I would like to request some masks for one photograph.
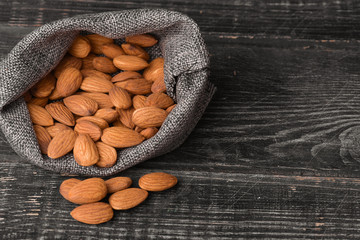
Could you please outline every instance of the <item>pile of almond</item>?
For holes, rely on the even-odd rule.
[[[133,181],[128,177],[117,177],[109,179],[105,181],[100,178],[90,178],[82,181],[74,178],[66,180],[60,185],[60,194],[67,200],[73,203],[81,205],[71,211],[71,216],[78,221],[89,224],[99,224],[111,220],[114,214],[113,210],[127,210],[136,206],[143,202],[148,196],[148,191],[163,191],[169,189],[177,184],[177,179],[175,176],[161,172],[157,172],[153,173],[147,174],[140,178],[138,183],[140,188],[129,188]],[[107,194],[111,194],[108,199],[108,203],[100,201],[105,198]]]
[[[164,58],[157,58],[148,63],[150,56],[144,48],[154,46],[158,41],[152,35],[146,34],[126,37],[126,43],[119,45],[115,44],[114,40],[96,34],[84,35],[79,35],[74,41],[68,52],[54,70],[42,79],[24,95],[39,144],[41,152],[54,159],[59,158],[72,151],[76,162],[82,166],[112,167],[116,162],[117,156],[117,150],[137,145],[155,135],[169,113],[176,105],[172,99],[167,95],[164,80]]]

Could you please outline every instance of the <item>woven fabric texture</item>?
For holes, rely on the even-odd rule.
[[[214,92],[215,88],[208,80],[208,72],[209,60],[206,48],[196,23],[187,16],[177,12],[160,9],[138,9],[136,10],[119,11],[82,15],[60,20],[46,24],[32,32],[22,39],[2,61],[0,65],[0,124],[2,132],[11,146],[18,155],[34,164],[46,169],[62,173],[90,176],[110,176],[146,160],[169,152],[176,148],[183,143],[200,119]],[[178,104],[169,115],[157,134],[153,137],[134,147],[118,150],[118,162],[112,168],[86,167],[79,166],[74,160],[72,153],[58,159],[53,159],[41,154],[25,102],[22,95],[58,64],[77,35],[84,31],[95,33],[114,39],[121,39],[129,35],[148,33],[154,34],[159,40],[159,47],[150,50],[152,57],[161,55],[165,58],[164,73],[167,92]]]

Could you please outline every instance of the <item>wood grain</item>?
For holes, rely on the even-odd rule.
[[[19,40],[38,26],[50,21],[79,14],[147,7],[152,8],[160,7],[183,12],[193,18],[199,25],[211,56],[210,80],[217,86],[217,92],[198,125],[184,144],[173,152],[145,162],[123,172],[118,175],[131,177],[135,187],[139,177],[149,172],[164,171],[174,175],[180,180],[176,188],[160,193],[151,193],[148,199],[138,207],[128,211],[116,212],[113,221],[96,226],[90,226],[76,222],[68,215],[75,206],[61,198],[58,189],[62,181],[68,178],[33,166],[20,159],[0,134],[0,239],[337,239],[359,239],[359,167],[360,155],[359,74],[359,3],[355,1],[248,1],[244,0],[208,1],[134,1],[130,2],[85,0],[67,1],[6,1],[0,2],[0,57],[4,57]]]

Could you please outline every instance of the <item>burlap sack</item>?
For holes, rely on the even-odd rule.
[[[96,14],[82,15],[49,23],[33,31],[17,44],[1,63],[0,70],[0,121],[1,129],[9,143],[16,153],[26,160],[43,168],[57,172],[93,176],[103,176],[112,175],[143,161],[166,153],[181,145],[193,129],[202,115],[214,92],[214,87],[207,79],[207,69],[209,65],[208,54],[196,23],[188,17],[180,13],[161,9],[140,9],[134,10],[108,12]],[[41,154],[39,148],[26,105],[22,95],[39,80],[53,69],[63,57],[75,37],[82,31],[86,31],[99,34],[114,39],[120,39],[130,35],[152,32],[159,40],[159,47],[155,48],[150,51],[152,58],[161,55],[166,59],[164,69],[167,92],[177,102],[177,106],[169,115],[157,134],[153,137],[136,146],[118,151],[118,161],[112,168],[81,167],[74,161],[72,153],[58,159],[53,159]]]

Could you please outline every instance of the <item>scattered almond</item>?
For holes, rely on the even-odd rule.
[[[139,179],[139,184],[140,188],[141,188],[148,191],[163,191],[168,189],[176,185],[177,183],[177,178],[174,176],[170,174],[162,172],[155,172],[153,173],[147,174],[143,176]]]
[[[55,159],[63,156],[73,150],[74,145],[76,138],[75,132],[72,130],[66,130],[56,134],[49,144],[48,148],[48,152],[47,155],[51,158]]]
[[[131,186],[132,182],[131,178],[127,177],[115,177],[110,179],[109,179],[105,181],[106,187],[107,185],[108,193],[114,193],[128,188]]]
[[[50,114],[54,119],[68,126],[74,126],[75,124],[75,120],[73,115],[70,110],[66,107],[65,107],[63,103],[59,102],[54,102],[54,103],[47,104],[45,108]]]
[[[67,68],[62,71],[60,75],[56,84],[56,88],[59,93],[62,97],[66,97],[71,95],[75,93],[80,87],[82,82],[82,75],[81,73],[78,69],[70,67],[72,68]]]
[[[120,46],[113,43],[107,43],[109,44],[104,44],[101,46],[101,50],[104,55],[109,58],[113,59],[118,56],[120,55],[124,55],[125,53],[123,49]]]
[[[89,178],[87,179],[82,181],[77,184],[70,189],[68,193],[68,200],[76,204],[83,204],[96,202],[101,200],[106,196],[107,192],[107,187],[104,180],[100,178]]]
[[[130,209],[138,205],[144,201],[148,196],[148,192],[145,190],[138,188],[127,188],[127,189],[116,192],[112,194],[109,198],[109,202],[112,208],[116,210],[125,210]]]
[[[121,127],[110,127],[105,129],[104,129],[103,133],[101,137],[102,142],[103,142],[111,146],[118,148],[122,148],[131,147],[140,144],[144,139],[144,137],[138,133],[133,130],[127,128]]]
[[[87,97],[79,95],[71,95],[73,96],[65,97],[63,101],[66,107],[72,112],[77,115],[82,116],[88,116],[92,115],[98,110],[98,106],[97,102]]]
[[[118,68],[122,70],[134,71],[138,71],[143,69],[149,66],[149,65],[145,60],[141,58],[136,56],[125,55],[121,55],[119,56],[118,56],[113,59],[113,64]]]
[[[73,218],[78,221],[83,223],[90,224],[99,224],[107,222],[113,218],[113,210],[112,208],[109,204],[101,202],[97,202],[93,203],[90,203],[82,205],[77,207],[70,213]]]
[[[115,86],[109,91],[109,93],[110,101],[113,103],[116,108],[125,109],[126,109],[132,106],[132,101],[130,96],[127,91],[119,87]]]
[[[146,107],[135,110],[132,117],[132,120],[134,123],[136,125],[143,128],[156,127],[160,127],[165,120],[167,116],[168,113],[164,110],[159,108],[153,107]]]
[[[151,35],[147,34],[140,34],[142,35],[137,35],[129,36],[125,38],[126,42],[138,45],[142,47],[150,47],[156,44],[158,41],[156,38]]]
[[[68,196],[69,192],[73,186],[74,187],[77,184],[81,182],[82,181],[74,178],[70,178],[62,182],[59,189],[60,194],[67,200],[69,201],[69,197]]]
[[[93,140],[94,141],[98,141],[100,138],[102,134],[102,131],[100,127],[96,124],[87,120],[82,120],[84,121],[77,122],[75,126],[74,131],[80,134],[88,134]]]
[[[93,65],[96,70],[106,73],[113,73],[119,70],[114,66],[113,61],[106,57],[95,57],[93,60]]]
[[[92,92],[106,93],[110,91],[110,90],[114,85],[108,80],[104,78],[89,76],[91,77],[88,77],[84,78],[80,87],[83,91]]]

